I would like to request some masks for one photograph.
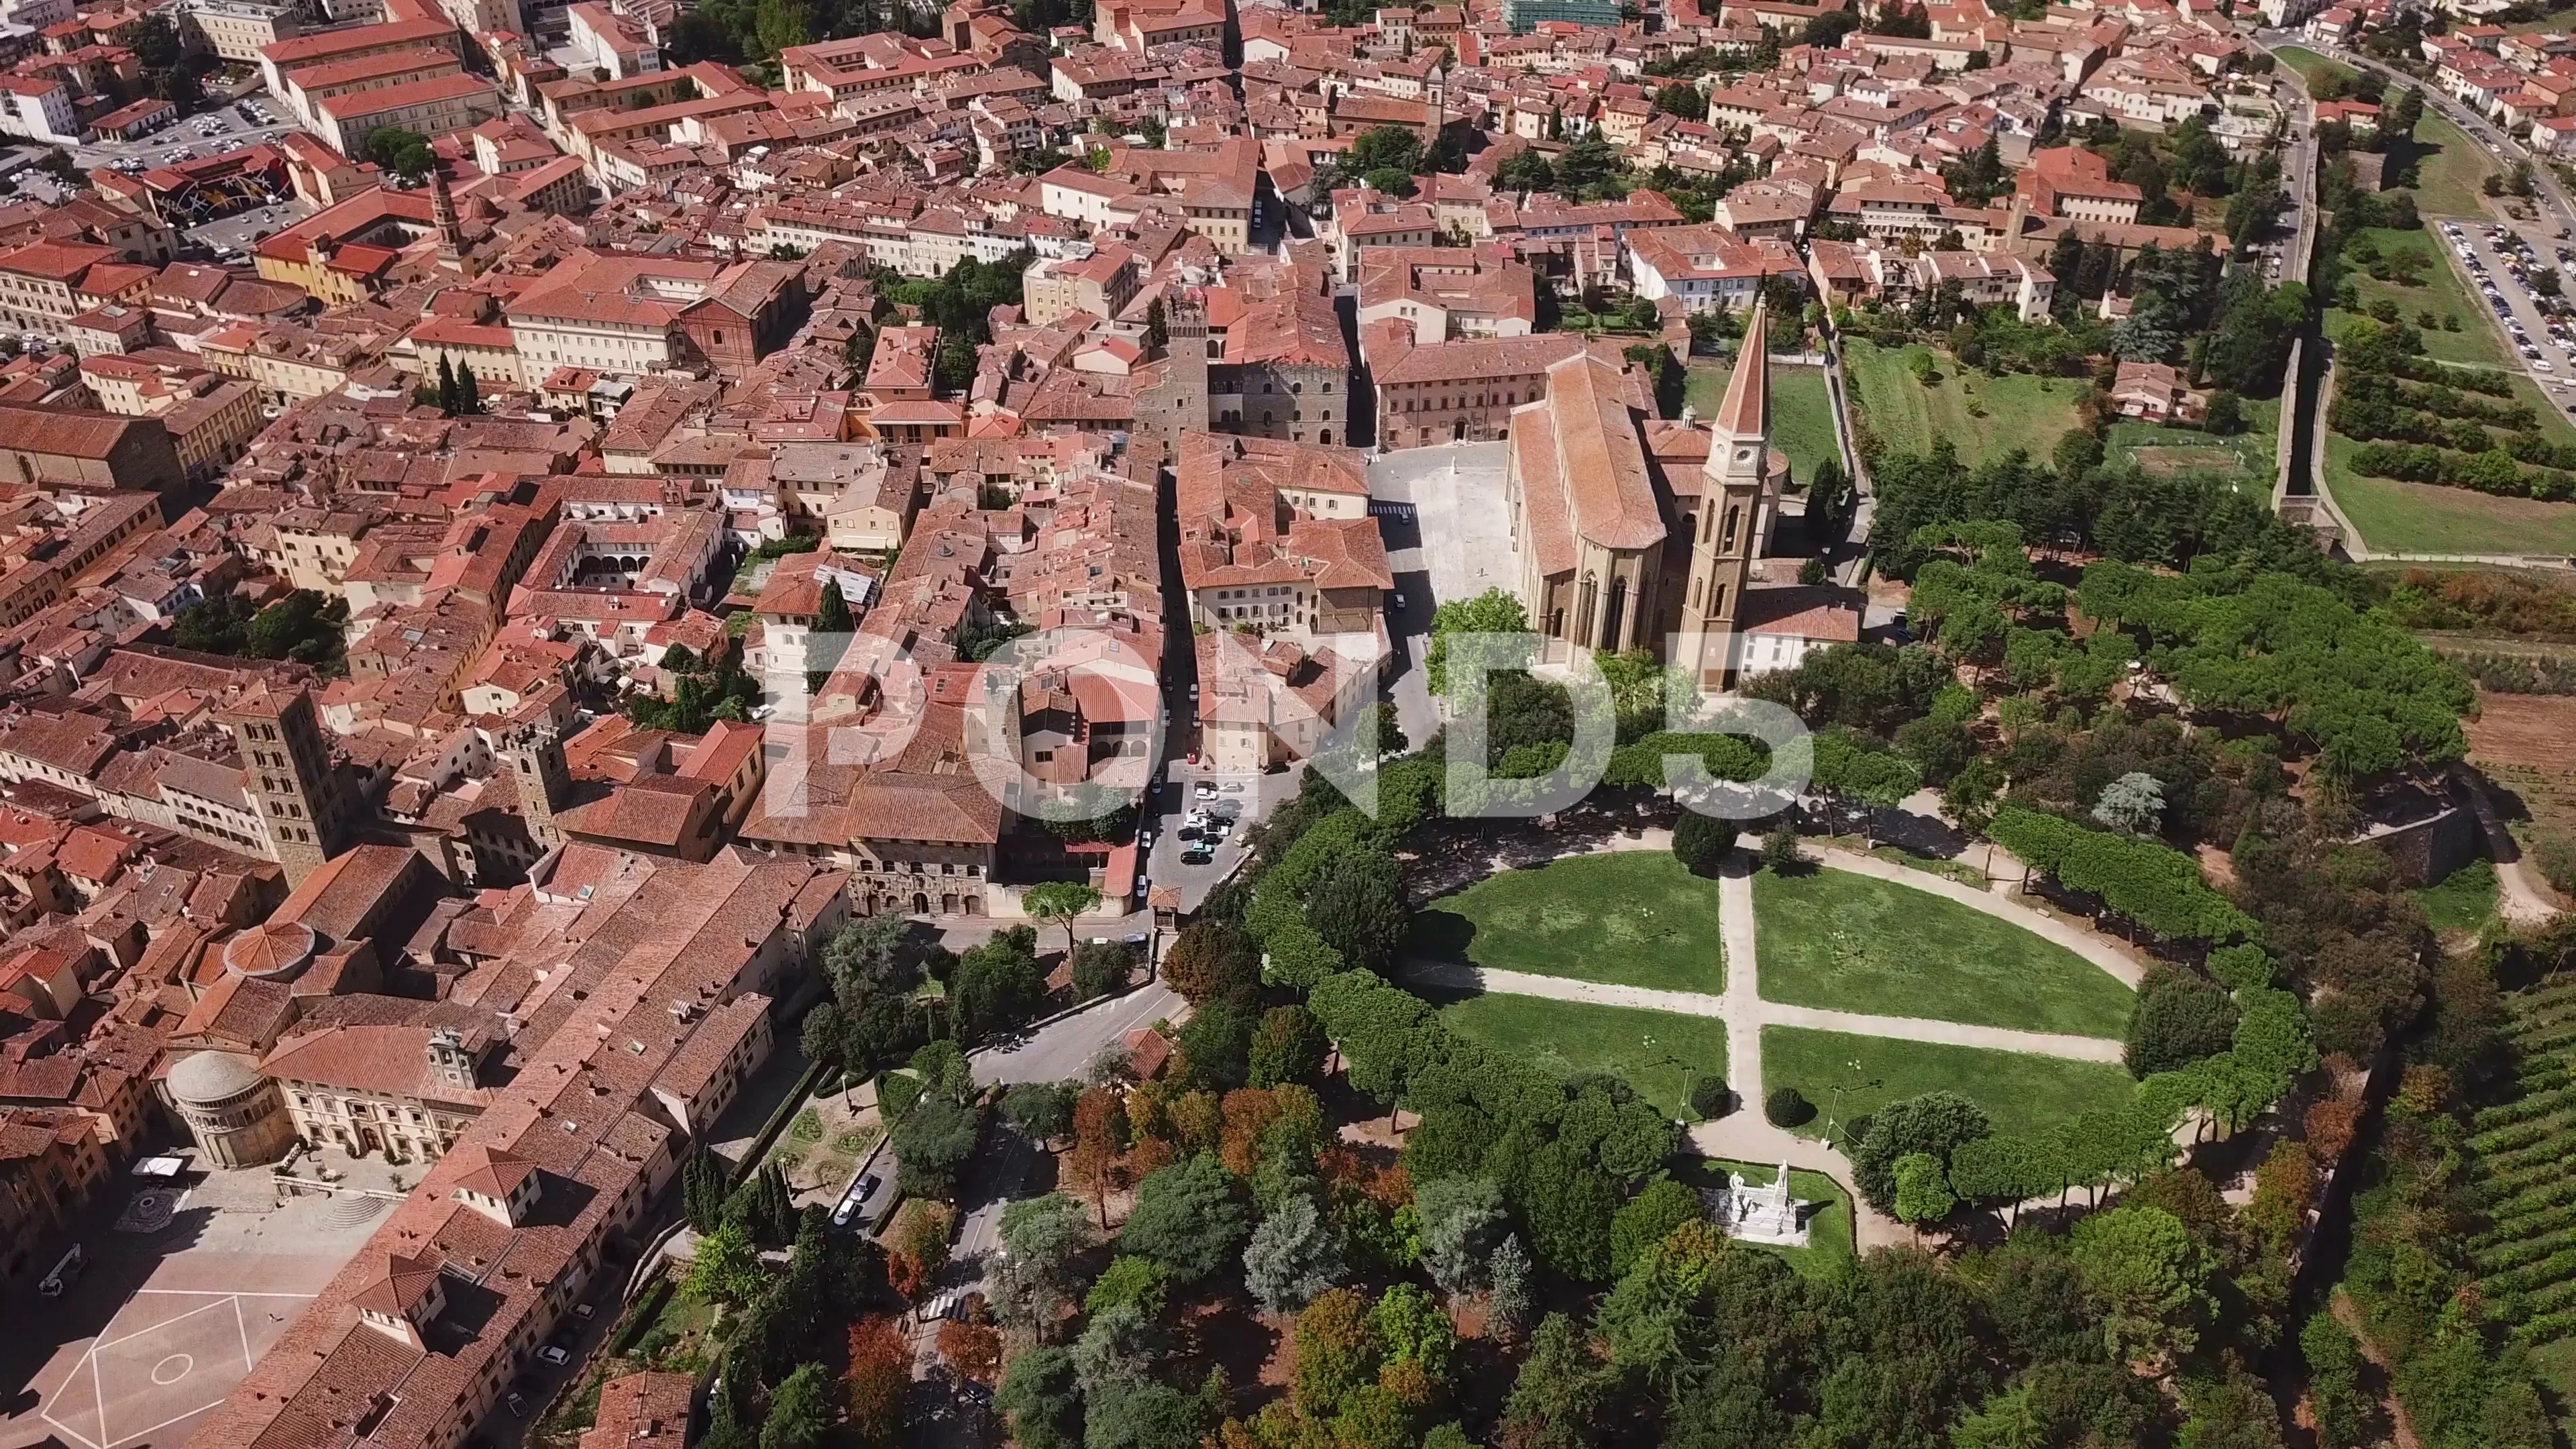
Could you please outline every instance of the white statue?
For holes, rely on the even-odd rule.
[[[1789,1163],[1783,1162],[1772,1184],[1761,1187],[1748,1186],[1741,1173],[1729,1173],[1729,1186],[1702,1191],[1712,1222],[1729,1237],[1771,1245],[1807,1247],[1808,1231],[1799,1211],[1813,1204],[1792,1198],[1790,1191]]]

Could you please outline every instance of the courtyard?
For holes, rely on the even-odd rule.
[[[101,1201],[94,1229],[80,1238],[89,1266],[63,1296],[12,1305],[13,1319],[42,1313],[46,1331],[0,1336],[0,1374],[5,1374],[11,1412],[0,1420],[0,1449],[52,1445],[83,1449],[133,1449],[181,1444],[380,1226],[393,1190],[384,1165],[335,1158],[351,1191],[276,1203],[269,1168],[210,1173],[192,1185],[158,1231],[126,1232],[108,1226],[121,1202]]]

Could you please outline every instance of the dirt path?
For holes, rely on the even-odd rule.
[[[2365,1358],[2393,1380],[2391,1367],[2367,1331],[2358,1309],[2347,1294],[2337,1289],[2332,1295],[2331,1310],[2336,1320],[2351,1332]],[[2383,1403],[2390,1416],[2396,1449],[2421,1449],[2404,1408],[2392,1388]]]

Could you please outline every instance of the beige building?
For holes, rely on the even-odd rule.
[[[200,1051],[179,1061],[169,1072],[164,1083],[167,1095],[207,1162],[222,1168],[249,1167],[277,1159],[296,1138],[296,1124],[284,1108],[284,1099],[275,1082],[261,1075],[245,1058],[228,1052]]]
[[[434,1161],[442,1157],[489,1102],[492,1092],[479,1081],[484,1062],[500,1045],[487,1037],[419,1026],[340,1026],[281,1042],[261,1068],[282,1090],[298,1137],[316,1147],[334,1147],[351,1156],[382,1154],[394,1162]]]
[[[295,7],[259,3],[255,0],[191,0],[180,10],[186,24],[195,30],[207,49],[223,60],[257,65],[266,47],[298,36],[300,28]]]
[[[1048,326],[1077,311],[1101,318],[1115,318],[1139,289],[1138,269],[1128,248],[1112,242],[1096,248],[1087,243],[1070,243],[1064,256],[1038,259],[1023,274],[1026,319],[1034,325]]]

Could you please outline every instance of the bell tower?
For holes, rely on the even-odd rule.
[[[1702,691],[1724,688],[1733,671],[1737,651],[1732,635],[1760,548],[1762,513],[1773,484],[1767,469],[1770,414],[1766,303],[1756,301],[1727,391],[1715,415],[1698,511],[1693,521],[1692,550],[1680,632],[1691,639],[1688,658],[1674,660],[1692,667]]]
[[[571,782],[558,728],[547,700],[533,699],[507,721],[497,741],[498,751],[513,774],[519,793],[519,807],[530,835],[541,852],[553,850],[563,843],[553,812],[568,801]]]
[[[349,846],[353,807],[326,746],[310,692],[300,686],[282,692],[258,683],[221,714],[224,724],[232,731],[242,760],[246,791],[257,800],[276,859],[292,888]]]

